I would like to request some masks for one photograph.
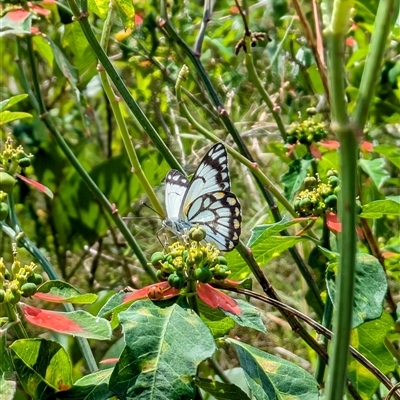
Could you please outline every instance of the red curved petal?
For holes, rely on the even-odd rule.
[[[218,308],[236,315],[240,315],[242,312],[236,301],[229,296],[222,292],[214,288],[210,284],[197,283],[197,292],[200,299],[209,306],[214,309]]]

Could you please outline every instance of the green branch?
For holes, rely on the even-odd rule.
[[[361,132],[367,120],[369,109],[372,102],[381,65],[386,43],[391,26],[389,22],[395,15],[395,3],[399,4],[394,0],[387,0],[379,2],[375,23],[368,54],[359,89],[358,96],[354,113],[354,121],[358,130]]]
[[[165,218],[164,210],[155,194],[153,189],[145,175],[134,148],[127,127],[125,120],[122,115],[119,101],[117,101],[116,96],[110,84],[108,76],[103,67],[99,66],[99,75],[105,92],[109,101],[113,113],[121,134],[125,148],[132,166],[132,170],[139,180],[142,187],[149,199],[157,214]],[[107,17],[104,24],[100,44],[103,49],[106,52],[114,14],[113,3],[111,0]]]
[[[339,205],[339,216],[342,223],[342,231],[339,237],[340,261],[336,282],[337,286],[335,306],[336,310],[333,321],[333,329],[334,335],[331,350],[331,361],[328,376],[326,394],[326,400],[342,400],[345,387],[353,308],[355,279],[356,231],[356,179],[358,148],[358,143],[347,114],[347,105],[344,100],[345,96],[344,84],[345,80],[343,63],[344,41],[349,24],[350,10],[352,6],[352,1],[335,0],[333,7],[333,12],[330,26],[327,30],[328,40],[328,72],[330,86],[331,104],[331,113],[332,129],[336,134],[340,142],[340,163],[341,193]]]

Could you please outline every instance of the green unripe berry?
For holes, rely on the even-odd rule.
[[[224,265],[219,265],[214,269],[213,274],[214,278],[218,280],[222,280],[227,278],[231,272],[230,271],[228,267]]]
[[[338,177],[338,175],[339,175],[337,170],[331,169],[327,172],[327,177],[330,178],[328,177],[334,176]]]
[[[310,143],[308,139],[308,135],[306,134],[301,134],[299,138],[299,142],[302,144],[308,144]]]
[[[185,283],[185,279],[183,275],[175,273],[172,273],[168,278],[168,283],[174,288],[178,289],[182,289]]]
[[[204,228],[202,227],[194,227],[190,229],[189,234],[189,238],[194,241],[199,242],[200,242],[205,239],[206,235],[206,232]]]
[[[306,109],[307,114],[311,116],[316,115],[317,113],[317,109],[314,107],[310,107]]]
[[[289,135],[286,140],[288,144],[289,144],[293,145],[297,143],[297,138],[293,135]]]
[[[31,166],[31,159],[27,157],[24,157],[18,160],[19,167],[20,166],[22,168],[26,168],[30,166]]]
[[[204,267],[200,267],[195,269],[195,277],[198,281],[203,283],[207,283],[211,281],[213,277],[213,273],[208,268]]]
[[[32,283],[36,284],[34,285],[38,285],[42,284],[43,280],[42,276],[39,274],[36,273],[28,277],[27,282]]]
[[[1,202],[0,205],[0,221],[4,221],[8,216],[9,212],[9,207],[7,203]]]
[[[333,176],[328,177],[328,183],[334,188],[336,188],[338,186],[339,182],[339,178],[337,176],[331,175]]]
[[[6,193],[10,193],[13,189],[16,183],[16,180],[9,174],[3,170],[4,171],[0,171],[0,191],[2,191]]]
[[[155,252],[151,257],[151,263],[156,269],[160,269],[161,267],[161,263],[163,262],[164,258],[164,257],[163,253],[159,252]]]
[[[225,257],[223,256],[218,256],[218,263],[221,265],[228,265],[228,263]]]
[[[22,294],[22,296],[27,297],[33,296],[36,292],[37,290],[37,286],[33,283],[28,283],[30,282],[23,284],[21,288]]]
[[[302,210],[306,210],[306,211],[311,209],[312,207],[312,201],[307,197],[306,197],[300,200],[300,207]]]
[[[304,185],[306,189],[311,189],[317,186],[317,180],[316,178],[312,176],[307,176],[304,181]]]
[[[0,289],[0,304],[4,302],[5,298],[5,291],[2,289]]]
[[[328,196],[325,200],[325,205],[329,208],[336,208],[337,204],[337,196],[333,194],[333,195]]]

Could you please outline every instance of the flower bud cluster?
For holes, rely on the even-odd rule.
[[[33,296],[37,290],[37,286],[43,282],[43,277],[39,274],[34,272],[37,266],[33,263],[29,265],[21,266],[20,262],[15,258],[10,270],[6,268],[2,258],[0,258],[0,303],[9,303],[14,305],[20,301],[21,296],[28,297]]]
[[[2,153],[0,153],[0,222],[6,219],[9,213],[9,207],[6,202],[7,194],[11,193],[16,183],[16,180],[13,175],[17,173],[22,169],[31,165],[31,159],[33,156],[25,153],[22,146],[15,148],[13,146],[11,137],[8,137],[5,143],[4,149]]]
[[[327,137],[327,131],[326,124],[322,122],[318,122],[312,117],[311,117],[301,122],[296,122],[291,125],[288,130],[287,143],[292,145],[298,143],[298,142],[305,145],[310,145],[314,142],[318,142]]]
[[[325,183],[320,180],[319,177],[307,176],[304,181],[304,185],[305,189],[299,193],[298,197],[294,200],[294,210],[301,216],[319,216],[326,212],[330,211],[336,213],[337,213],[337,205],[338,195],[340,190],[338,174],[336,170],[331,169],[327,174],[327,182]]]
[[[160,281],[167,281],[173,287],[177,289],[181,289],[185,287],[189,278],[204,283],[208,283],[213,279],[222,280],[227,278],[231,272],[228,267],[226,258],[219,255],[219,250],[213,245],[209,243],[205,244],[199,243],[205,239],[205,232],[203,228],[199,227],[195,227],[190,230],[188,237],[189,239],[184,245],[180,242],[176,242],[169,246],[162,252],[157,252],[152,255],[151,259],[151,263],[157,270],[157,276]]]

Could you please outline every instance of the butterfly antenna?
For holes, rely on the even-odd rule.
[[[160,214],[153,208],[144,202],[142,202],[142,205],[153,211],[155,213],[162,219],[163,219],[163,216]]]

